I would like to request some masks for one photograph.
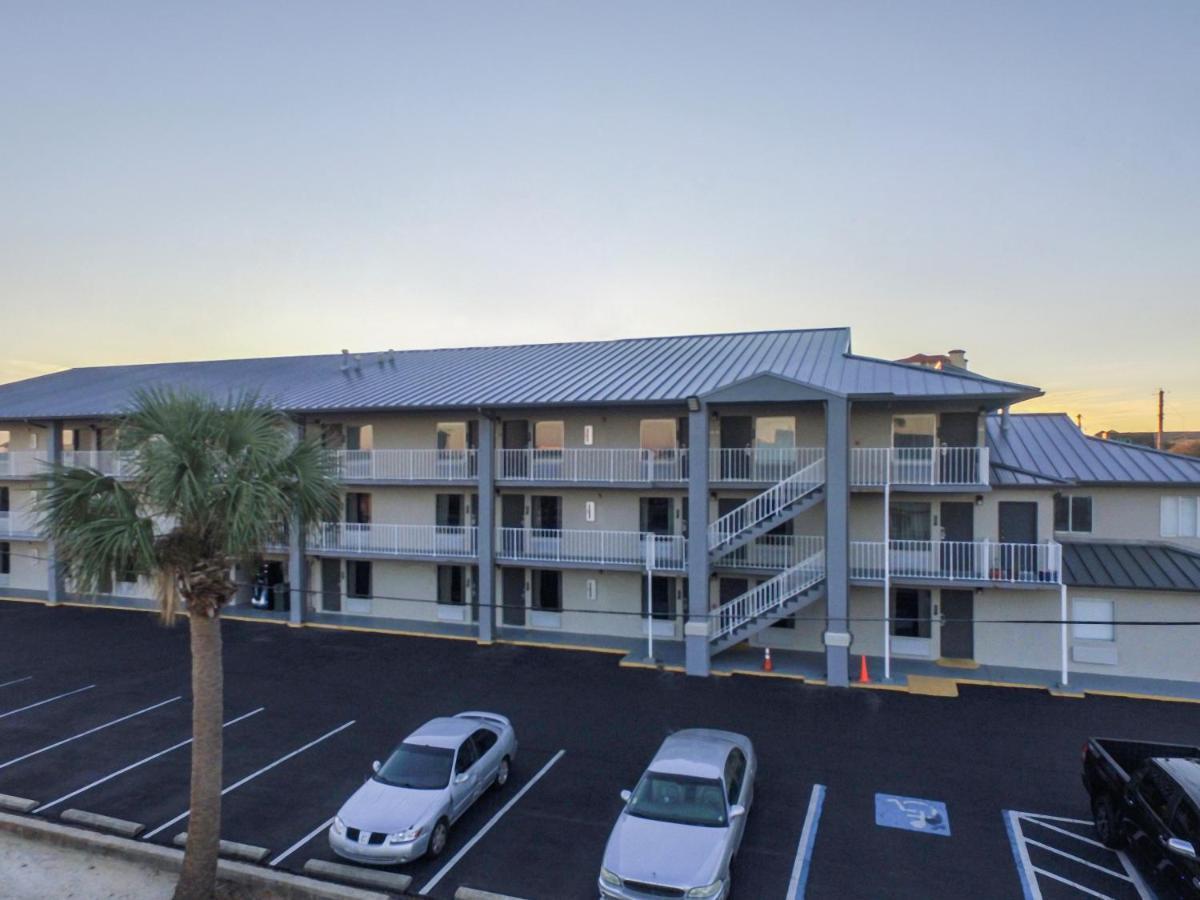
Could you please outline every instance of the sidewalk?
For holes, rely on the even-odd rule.
[[[0,829],[0,878],[3,882],[3,896],[8,900],[44,900],[48,898],[78,898],[84,900],[156,900],[171,897],[176,879],[174,874],[118,858],[32,839]]]

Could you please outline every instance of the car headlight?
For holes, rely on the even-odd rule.
[[[389,835],[388,840],[388,844],[397,844],[411,842],[420,836],[423,832],[423,827],[414,827],[407,830]]]
[[[600,869],[600,880],[606,884],[613,886],[620,886],[622,882],[620,877],[611,871],[603,867]]]
[[[332,831],[339,836],[346,834],[346,826],[344,822],[339,816],[335,816],[332,828]]]
[[[725,884],[721,879],[708,885],[694,888],[688,891],[686,895],[689,898],[711,898],[717,896],[722,890]]]

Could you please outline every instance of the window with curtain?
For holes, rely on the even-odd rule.
[[[1200,496],[1169,496],[1161,498],[1161,525],[1160,532],[1162,537],[1200,537]]]
[[[932,517],[931,504],[923,502],[900,501],[892,504],[890,512],[890,539],[898,541],[928,541],[932,539]]]
[[[1115,627],[1114,602],[1110,600],[1076,598],[1072,602],[1072,633],[1074,638],[1079,640],[1110,641],[1115,640]]]

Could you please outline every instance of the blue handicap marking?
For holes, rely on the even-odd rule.
[[[875,797],[876,825],[944,836],[950,836],[950,829],[946,805],[942,802],[877,793]]]

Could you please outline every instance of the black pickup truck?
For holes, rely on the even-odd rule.
[[[1184,898],[1200,898],[1200,747],[1099,738],[1087,742],[1083,754],[1083,781],[1091,799],[1092,814],[1098,836],[1110,848],[1128,847],[1153,874],[1154,883]]]

